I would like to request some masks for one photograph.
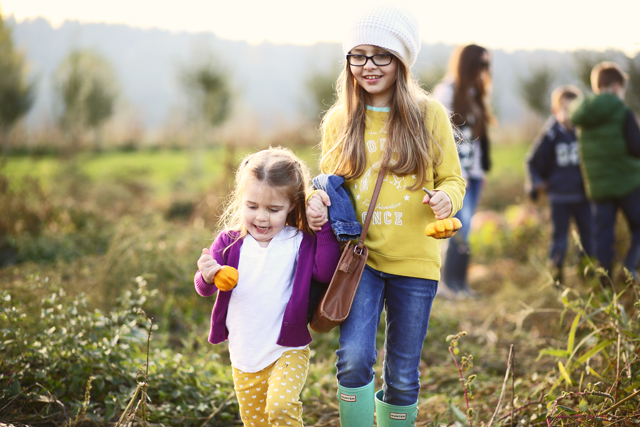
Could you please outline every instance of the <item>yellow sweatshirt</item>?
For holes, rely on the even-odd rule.
[[[433,212],[429,205],[423,205],[422,201],[425,194],[422,190],[411,191],[407,189],[415,182],[416,175],[397,176],[388,172],[384,179],[368,233],[365,240],[365,245],[369,250],[368,265],[377,270],[391,274],[435,280],[439,280],[441,260],[440,251],[441,241],[425,236],[424,231],[427,224],[436,220]],[[461,175],[461,169],[448,114],[440,103],[428,98],[426,122],[428,129],[443,150],[442,163],[435,170],[428,170],[425,187],[446,192],[452,203],[452,216],[461,208],[465,190],[465,182]],[[388,115],[387,111],[374,111],[368,107],[365,135],[367,154],[365,173],[358,178],[346,181],[345,185],[351,193],[357,218],[363,225],[378,175],[386,133],[384,128]],[[336,142],[329,139],[337,125],[335,121],[336,115],[331,115],[326,122],[322,149],[324,155]]]

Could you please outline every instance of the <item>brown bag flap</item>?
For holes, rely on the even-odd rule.
[[[320,313],[329,320],[336,321],[342,321],[347,317],[363,271],[366,265],[366,261],[368,256],[368,250],[365,246],[359,251],[355,245],[349,244],[344,250],[339,263],[339,267],[335,273],[319,308]],[[340,284],[340,286],[335,286],[335,284]]]

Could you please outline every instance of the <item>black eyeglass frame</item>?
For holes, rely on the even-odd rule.
[[[366,65],[370,59],[374,65],[379,66],[383,66],[390,65],[395,55],[391,53],[383,53],[381,54],[377,54],[369,56],[361,54],[347,54],[346,57],[347,61],[351,66],[362,67]],[[350,58],[356,56],[365,58],[365,62],[362,64],[352,64]],[[374,58],[382,56],[391,58],[388,63],[381,64],[377,63]]]

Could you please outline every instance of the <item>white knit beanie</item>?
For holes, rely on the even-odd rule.
[[[390,51],[403,61],[407,67],[411,67],[415,62],[421,46],[418,23],[408,11],[393,5],[380,5],[358,16],[350,26],[343,41],[343,49],[345,56],[355,47],[361,45],[374,45]]]

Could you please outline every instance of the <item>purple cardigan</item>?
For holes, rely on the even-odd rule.
[[[321,282],[330,282],[339,260],[340,256],[339,244],[330,228],[330,224],[326,223],[316,235],[304,233],[302,241],[300,245],[292,293],[285,310],[284,317],[278,340],[279,345],[289,347],[297,347],[309,344],[312,339],[307,327],[307,315],[310,283],[312,278]],[[215,260],[222,265],[227,265],[237,268],[243,239],[239,240],[232,244],[239,232],[225,231],[220,233],[210,248],[210,252]],[[225,341],[228,337],[228,331],[226,327],[226,319],[230,297],[233,290],[219,292],[214,305],[212,315],[209,342],[215,344]],[[194,278],[195,289],[202,296],[206,297],[214,295],[218,290],[215,285],[206,284],[199,269]]]

